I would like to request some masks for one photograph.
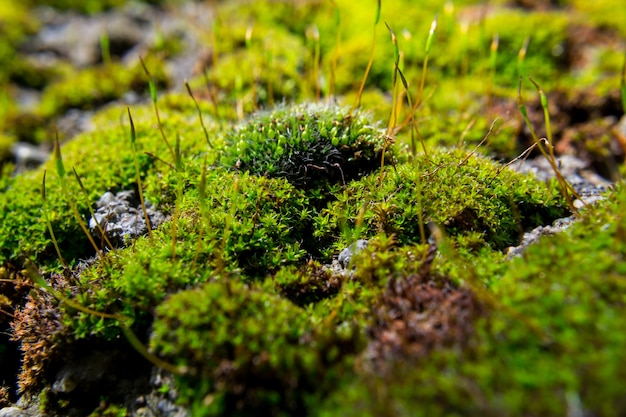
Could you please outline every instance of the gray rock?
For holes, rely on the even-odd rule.
[[[0,409],[0,417],[41,417],[43,414],[41,410],[39,398],[37,396],[33,397],[25,395],[19,399],[15,405],[8,407]]]
[[[560,172],[577,193],[580,198],[573,201],[573,205],[579,209],[603,199],[603,193],[612,188],[612,183],[588,169],[588,164],[584,161],[571,155],[565,155],[557,158]],[[567,229],[576,219],[575,215],[555,220],[552,225],[538,227],[524,234],[522,240],[519,245],[508,249],[508,259],[520,256],[528,246],[539,240],[541,236],[555,234]],[[547,181],[555,176],[554,171],[545,157],[538,157],[531,160],[519,161],[510,166],[514,170],[523,173],[531,173],[540,180]]]
[[[28,169],[36,167],[48,160],[50,153],[38,146],[23,142],[16,142],[11,148],[11,153],[13,154],[15,162],[15,172],[17,173],[22,172]]]
[[[28,52],[51,52],[62,59],[69,60],[75,67],[85,67],[99,63],[101,57],[100,46],[100,41],[103,34],[108,34],[112,54],[122,56],[137,45],[145,41],[152,26],[145,17],[155,18],[156,14],[153,8],[146,7],[140,11],[134,10],[132,6],[127,6],[119,10],[88,16],[70,12],[59,12],[50,8],[40,8],[36,10],[39,19],[45,24],[26,47]],[[139,12],[148,16],[136,16]]]
[[[31,415],[28,411],[17,407],[6,407],[1,409],[0,410],[0,417],[30,417]]]
[[[367,247],[368,241],[364,239],[359,239],[348,247],[341,251],[338,257],[337,261],[343,268],[347,268],[354,254],[355,254]]]
[[[130,241],[148,232],[144,214],[139,199],[135,197],[135,192],[131,190],[118,192],[115,196],[112,192],[107,192],[98,200],[95,216],[90,219],[89,224],[90,230],[97,238],[102,239],[100,228],[102,228],[111,242],[116,247],[123,247]],[[161,212],[153,208],[150,202],[146,201],[146,209],[150,223],[151,228],[156,228],[166,219],[165,215]]]
[[[544,226],[539,226],[529,232],[525,233],[522,240],[518,246],[508,248],[507,255],[507,259],[511,259],[514,257],[520,256],[526,249],[530,245],[538,241],[541,236],[559,233],[563,231],[573,224],[576,219],[575,215],[568,217],[555,220],[552,225]]]
[[[574,156],[568,155],[564,155],[557,158],[560,172],[568,182],[574,189],[580,198],[573,202],[576,207],[580,208],[585,205],[592,204],[602,198],[602,194],[612,186],[612,183],[590,170],[586,162]],[[519,161],[511,165],[512,169],[518,172],[525,173],[531,173],[540,180],[544,181],[548,181],[555,176],[554,171],[545,157],[538,157],[531,160]]]
[[[152,375],[150,381],[153,390],[149,394],[142,396],[135,402],[141,405],[135,411],[131,413],[131,417],[158,417],[162,416],[177,417],[187,417],[191,415],[187,409],[175,404],[178,394],[174,387],[175,383],[173,375],[170,374],[161,369],[153,368]]]

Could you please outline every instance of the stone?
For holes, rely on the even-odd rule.
[[[112,245],[117,248],[125,246],[129,242],[142,235],[146,234],[148,231],[143,211],[140,200],[135,196],[135,192],[131,190],[126,190],[114,194],[110,192],[106,192],[98,201],[95,216],[90,219],[89,226],[91,233],[99,239],[102,239],[100,228],[104,230]],[[165,215],[161,212],[153,208],[150,202],[146,201],[146,208],[151,228],[156,228],[166,219]]]
[[[355,254],[367,247],[368,241],[364,239],[360,239],[341,251],[337,259],[339,263],[343,268],[347,268],[354,254]]]

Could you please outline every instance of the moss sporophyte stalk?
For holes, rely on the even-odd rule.
[[[40,169],[0,177],[0,335],[0,361],[17,365],[0,370],[0,407],[14,403],[18,396],[40,398],[40,415],[135,415],[143,412],[200,416],[501,415],[623,415],[626,353],[625,293],[626,192],[621,181],[608,188],[589,171],[624,173],[618,130],[624,95],[623,19],[617,19],[615,2],[572,2],[566,6],[476,4],[398,1],[372,2],[247,2],[195,3],[191,10],[151,3],[133,5],[127,13],[145,23],[158,14],[161,24],[150,42],[132,46],[143,56],[122,56],[126,44],[111,27],[94,38],[99,58],[79,72],[63,56],[45,74],[34,59],[20,55],[42,41],[36,26],[49,27],[38,10],[10,3],[0,10],[0,49],[0,115],[0,141],[49,141],[53,156]],[[94,128],[69,139],[70,133],[48,134],[76,111],[107,103],[90,119]],[[117,1],[62,4],[89,13],[106,8],[113,17]],[[40,91],[40,102],[25,110],[13,104],[25,89]],[[572,169],[564,164],[563,153],[576,154],[588,167]],[[522,161],[552,180],[520,173]],[[204,51],[193,67],[189,46]],[[534,232],[544,235],[526,248],[521,245]],[[32,35],[38,38],[20,48],[13,46]],[[580,33],[588,34],[584,52],[579,41]],[[172,9],[184,25],[170,22]],[[99,15],[81,16],[93,25]],[[555,235],[558,224],[573,223]],[[171,80],[170,69],[185,75]]]

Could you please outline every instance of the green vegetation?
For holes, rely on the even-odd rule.
[[[346,247],[354,237],[354,230],[365,238],[380,233],[394,236],[400,244],[419,243],[426,223],[441,225],[451,237],[473,235],[472,245],[487,244],[493,249],[500,250],[512,245],[520,239],[523,232],[541,224],[549,224],[555,219],[563,216],[568,212],[553,185],[552,191],[532,178],[519,175],[494,164],[486,158],[470,155],[465,151],[431,151],[429,165],[423,157],[369,176],[352,183],[337,195],[337,200],[328,206],[316,219],[317,227],[316,238],[336,235],[343,231],[347,235],[339,243],[337,248]]]
[[[319,105],[296,106],[277,110],[267,115],[250,120],[247,124],[226,135],[226,141],[231,145],[224,150],[223,165],[270,177],[282,177],[299,187],[307,189],[323,188],[335,184],[344,184],[375,170],[380,166],[385,139],[382,131],[374,126],[361,114],[352,116],[347,109],[340,109]],[[394,161],[389,152],[386,156],[387,164]]]
[[[464,346],[432,351],[428,356],[403,357],[391,365],[387,375],[363,373],[355,380],[351,379],[336,391],[317,415],[388,415],[382,410],[397,410],[396,415],[508,415],[512,416],[565,414],[567,410],[592,411],[601,415],[614,416],[625,412],[620,399],[623,368],[614,365],[624,361],[625,325],[619,318],[624,305],[624,217],[621,213],[626,203],[625,189],[621,185],[608,201],[585,213],[582,220],[563,233],[544,239],[511,264],[503,275],[491,285],[492,297],[481,317],[474,320],[472,334]]]
[[[1,328],[21,344],[24,365],[18,376],[0,374],[0,405],[12,402],[8,378],[19,379],[19,390],[40,396],[45,411],[62,415],[77,406],[85,414],[126,415],[136,404],[120,402],[103,383],[100,401],[83,403],[80,394],[50,389],[68,362],[63,352],[133,348],[153,364],[173,374],[174,387],[160,387],[195,415],[511,415],[622,415],[626,354],[625,295],[626,190],[621,182],[599,203],[572,214],[571,191],[561,178],[546,183],[507,168],[504,164],[532,147],[560,169],[552,151],[582,149],[605,158],[606,170],[623,173],[615,120],[623,115],[619,93],[624,55],[601,43],[593,60],[575,55],[578,39],[567,29],[605,31],[615,43],[625,27],[608,2],[576,3],[531,11],[499,2],[476,6],[428,1],[417,7],[407,0],[377,3],[331,2],[215,4],[215,25],[200,30],[199,38],[212,48],[192,80],[168,80],[164,64],[182,45],[157,45],[131,68],[102,52],[103,62],[81,72],[63,65],[26,84],[41,90],[41,101],[29,112],[12,105],[15,68],[2,68],[0,85],[7,88],[0,105],[0,154],[7,154],[14,138],[46,142],[51,123],[70,109],[94,110],[132,90],[146,100],[139,105],[112,104],[94,114],[94,130],[56,146],[53,159],[34,171],[0,177],[0,298]],[[146,200],[169,218],[118,249],[85,229],[102,194],[132,189],[142,200],[136,216],[147,219]],[[0,42],[0,63],[18,61],[16,48],[39,24],[24,17],[25,7],[0,8],[0,32],[11,34]],[[507,248],[517,245],[526,231],[576,213],[578,221],[560,235],[545,237],[516,259],[507,259]],[[60,5],[92,14],[118,5],[113,1]],[[337,263],[339,252],[364,238],[368,245],[353,254],[346,268]],[[3,360],[18,349],[2,338],[0,352]],[[170,85],[186,86],[187,92],[160,92]],[[582,100],[569,105],[563,97]]]
[[[304,311],[287,300],[271,294],[246,287],[239,282],[211,282],[193,290],[183,291],[171,297],[158,308],[151,345],[162,355],[187,369],[186,375],[179,378],[181,397],[192,404],[192,408],[196,414],[247,414],[262,410],[278,415],[306,412],[306,402],[313,393],[319,395],[334,389],[329,374],[340,374],[346,355],[353,355],[356,350],[354,328],[314,327]]]

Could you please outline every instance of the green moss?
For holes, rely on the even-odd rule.
[[[551,80],[562,68],[566,68],[568,64],[567,47],[567,27],[571,23],[567,16],[554,12],[535,12],[530,15],[522,11],[505,9],[494,12],[487,17],[484,23],[484,34],[486,38],[480,44],[480,36],[471,38],[467,49],[470,54],[480,51],[487,57],[491,54],[489,49],[494,35],[498,34],[499,40],[497,55],[496,80],[500,85],[505,85],[512,89],[517,85],[519,76],[530,74],[536,79],[545,83]],[[518,68],[518,54],[526,37],[530,39],[528,50],[523,62],[523,68]],[[489,58],[478,62],[475,69],[479,72],[489,70],[481,66],[489,63]]]
[[[166,223],[153,232],[153,238],[145,237],[134,242],[133,246],[119,251],[109,260],[84,272],[81,277],[83,284],[91,288],[91,295],[84,295],[80,302],[98,311],[119,312],[142,323],[150,317],[144,313],[155,307],[170,293],[218,277],[231,277],[249,281],[263,277],[283,266],[298,264],[306,254],[303,243],[310,220],[306,197],[283,180],[229,173],[217,168],[206,174],[206,188],[212,191],[199,206],[199,196],[193,187],[179,204],[180,214],[177,221]],[[104,328],[98,317],[82,314],[77,317],[68,317],[68,323],[79,337],[102,333],[108,337],[118,334],[117,323],[109,322]],[[200,177],[199,173],[188,186],[195,187]]]
[[[177,378],[183,402],[192,405],[194,415],[254,415],[260,411],[274,415],[290,415],[304,412],[308,394],[312,391],[322,392],[329,389],[336,375],[332,372],[333,368],[340,368],[346,353],[354,352],[354,337],[349,328],[339,332],[322,328],[314,330],[304,311],[284,299],[231,282],[213,282],[196,289],[174,295],[158,308],[151,345],[158,352],[171,361],[188,369],[188,375]]]
[[[617,13],[615,1],[609,0],[603,0],[592,2],[586,2],[582,0],[571,0],[571,4],[579,17],[592,24],[593,26],[618,32],[623,36],[626,36],[626,28],[623,26],[626,19],[623,14]]]
[[[440,147],[444,148],[457,147],[469,150],[474,149],[481,144],[477,150],[480,154],[507,160],[515,159],[523,150],[517,140],[519,125],[514,114],[509,113],[517,110],[511,99],[504,99],[495,106],[501,105],[504,110],[496,110],[491,114],[485,111],[485,95],[478,97],[472,92],[466,90],[460,95],[458,82],[450,80],[441,82],[431,101],[429,106],[419,113],[420,117],[428,121],[419,125],[420,133],[428,147]],[[410,139],[406,133],[399,136],[398,142],[410,145]],[[422,150],[419,144],[417,150]]]
[[[68,109],[90,109],[118,98],[130,91],[142,92],[147,89],[148,81],[141,65],[138,61],[132,68],[125,68],[122,64],[114,63],[108,66],[101,66],[69,74],[61,80],[48,85],[44,91],[40,106],[40,112],[45,117],[51,117],[62,113]],[[154,67],[154,71],[151,71],[156,83],[161,85],[165,85],[165,77],[162,71],[155,71],[162,66],[157,66],[156,61],[152,60],[145,64],[150,68]]]
[[[297,186],[307,188],[323,188],[333,184],[344,184],[376,169],[380,165],[384,143],[384,133],[375,127],[370,120],[360,114],[351,115],[347,109],[317,105],[302,105],[282,108],[255,118],[244,125],[227,134],[227,140],[231,145],[226,149],[223,162],[226,167],[234,167],[259,175],[285,178]],[[387,153],[388,161],[393,159],[391,150]]]
[[[624,188],[621,184],[615,196],[584,214],[583,219],[564,233],[543,239],[510,265],[502,278],[492,282],[493,297],[490,308],[474,325],[474,333],[464,349],[440,349],[412,362],[399,362],[385,375],[364,372],[356,379],[348,379],[318,411],[320,416],[343,415],[380,415],[383,410],[397,409],[396,415],[520,415],[558,415],[574,409],[604,416],[615,416],[623,413],[621,382],[625,377],[622,366],[626,344],[625,327],[621,318],[624,308],[624,283],[622,277],[626,267],[623,262],[625,222],[623,212],[626,201]]]
[[[240,39],[241,45],[220,58],[207,72],[208,76],[220,90],[220,105],[224,108],[227,103],[232,109],[241,108],[232,114],[227,113],[221,116],[233,119],[240,117],[242,112],[250,113],[259,108],[287,99],[294,101],[307,92],[305,79],[302,75],[302,69],[305,65],[304,59],[307,55],[307,50],[301,39],[294,35],[277,30],[267,33],[258,34],[259,28],[256,28],[255,37],[250,48],[243,47],[244,39]]]
[[[16,51],[17,47],[25,40],[27,36],[35,32],[39,24],[29,14],[27,9],[23,4],[14,2],[10,0],[4,0],[0,2],[0,86],[4,86],[12,76],[16,75],[22,62]]]
[[[12,137],[0,133],[0,161],[5,161],[9,159],[11,153],[10,152],[11,148],[15,141],[16,140]]]
[[[342,287],[343,277],[336,275],[330,270],[314,262],[308,264],[299,268],[292,266],[280,269],[272,278],[271,286],[276,288],[281,295],[300,306],[305,306],[334,296]]]
[[[216,102],[205,102],[203,80],[192,83],[203,112],[221,120],[223,127],[206,117],[210,145],[205,139],[193,101],[184,94],[158,96],[163,129],[171,145],[179,142],[182,159],[176,161],[160,135],[151,105],[132,108],[137,134],[139,171],[146,197],[172,217],[152,233],[81,268],[78,284],[72,280],[62,291],[76,302],[110,317],[76,311],[66,303],[58,307],[65,327],[56,341],[59,352],[83,339],[110,340],[121,338],[121,320],[163,359],[188,370],[175,379],[181,402],[195,415],[520,415],[562,415],[579,411],[606,416],[623,414],[622,390],[625,343],[623,317],[624,190],[621,186],[612,200],[591,211],[565,235],[547,239],[510,264],[501,250],[518,242],[523,231],[569,214],[556,188],[510,171],[483,156],[468,156],[467,152],[486,135],[491,120],[484,116],[487,96],[496,104],[516,93],[518,51],[526,34],[532,36],[523,69],[540,82],[563,79],[567,64],[567,16],[557,12],[524,12],[491,3],[485,18],[470,19],[475,9],[428,1],[416,6],[408,1],[386,3],[377,29],[375,59],[362,103],[382,122],[390,113],[394,46],[381,22],[388,22],[398,36],[403,71],[416,98],[430,20],[439,11],[439,27],[431,54],[422,104],[416,115],[429,155],[408,155],[408,133],[400,132],[395,146],[367,115],[331,105],[271,105],[314,97],[316,84],[327,91],[337,31],[342,30],[335,84],[338,102],[352,105],[369,55],[375,6],[339,0],[341,29],[333,16],[332,2],[305,2],[302,8],[287,3],[217,4],[219,19],[208,36],[216,58],[207,69]],[[103,192],[137,188],[125,107],[113,107],[95,115],[96,131],[82,135],[62,148],[66,169],[75,166],[90,194],[84,198],[73,178],[66,179],[83,218]],[[41,171],[0,180],[0,264],[21,267],[26,256],[46,271],[59,266],[42,217]],[[25,134],[70,108],[90,108],[147,86],[142,68],[126,69],[114,64],[61,78],[46,87],[38,115],[22,115]],[[62,253],[74,265],[93,254],[61,191],[53,162],[48,162],[47,205]],[[467,295],[481,306],[464,317],[447,305],[411,309],[415,321],[442,318],[411,339],[401,328],[408,323],[394,316],[405,301],[415,302],[400,292]],[[513,157],[517,152],[515,120],[507,119],[480,152]],[[369,246],[354,256],[349,270],[331,272],[320,265],[359,238],[368,238]],[[621,66],[619,54],[606,52],[584,77],[610,79]],[[376,343],[392,343],[397,335],[404,353],[371,358]],[[313,23],[320,31],[321,68],[316,81],[313,77]],[[439,226],[449,237],[439,240],[439,253],[421,241],[430,236],[429,222]],[[488,45],[496,32],[500,40],[495,77],[492,85]],[[225,123],[267,106],[267,110],[235,126]],[[85,2],[84,11],[103,9],[107,2]],[[468,325],[456,334],[445,327],[458,321]],[[445,151],[435,147],[462,144],[463,150]],[[101,413],[125,413],[114,404]],[[160,81],[159,64],[147,64]],[[442,330],[442,342],[425,338]],[[467,35],[459,24],[470,18]],[[595,149],[600,153],[606,144],[599,139]],[[602,19],[616,28],[613,15]],[[387,160],[381,161],[386,139]]]
[[[473,232],[475,241],[478,236],[493,249],[502,249],[517,242],[524,230],[541,224],[545,224],[568,213],[555,187],[549,188],[528,176],[520,175],[503,168],[486,158],[474,155],[470,157],[463,151],[444,152],[432,150],[429,164],[425,157],[418,158],[413,162],[386,169],[383,175],[373,174],[351,184],[336,195],[337,201],[333,202],[316,217],[315,237],[323,240],[341,237],[335,244],[336,248],[346,247],[355,234],[364,237],[379,233],[394,234],[401,244],[420,242],[420,221],[440,225],[452,236],[465,236]]]
[[[35,260],[39,266],[56,264],[57,260],[42,213],[42,187],[43,171],[47,169],[47,191],[46,202],[52,225],[63,254],[69,262],[92,254],[85,236],[69,209],[69,204],[62,192],[54,161],[50,161],[40,169],[6,180],[0,198],[0,263],[15,262],[20,265],[25,257]],[[113,107],[93,119],[99,130],[85,134],[62,147],[62,152],[67,173],[66,181],[71,195],[75,198],[79,211],[87,223],[88,215],[87,203],[93,206],[104,192],[136,188],[134,166],[128,131],[128,123],[125,119],[126,108]],[[186,138],[181,147],[182,154],[199,153],[199,149],[206,151],[206,142],[202,133],[197,130],[197,116],[168,109],[166,100],[161,110],[166,132],[172,141],[178,133]],[[154,116],[150,106],[133,110],[137,134],[137,147],[167,160],[167,148],[154,125]],[[140,154],[139,159],[141,174],[145,182],[151,184],[146,197],[159,204],[164,197],[161,192],[163,172],[170,171],[168,166],[145,154]],[[89,195],[84,197],[71,171],[72,166],[76,169]]]

